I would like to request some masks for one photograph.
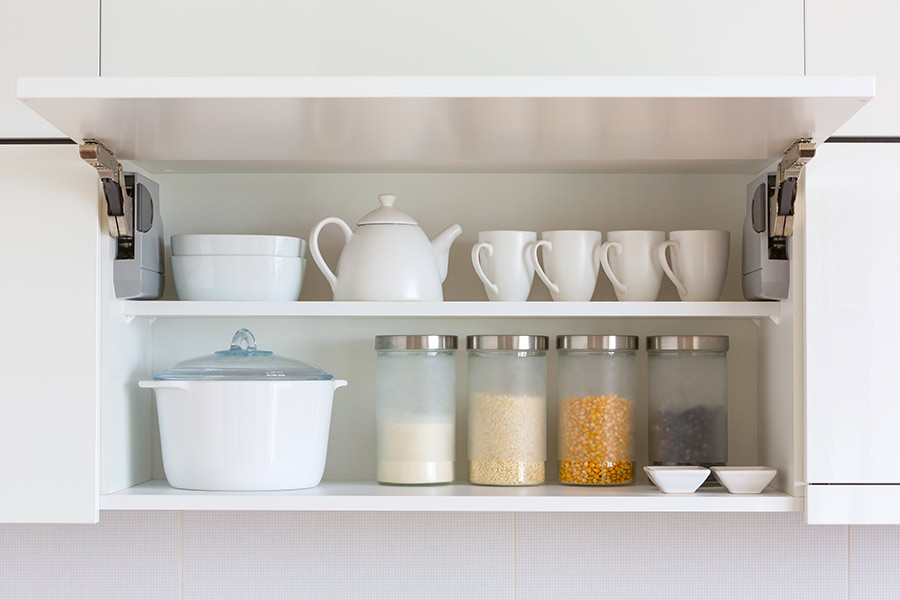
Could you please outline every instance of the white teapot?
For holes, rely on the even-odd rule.
[[[397,196],[389,194],[378,195],[381,206],[359,219],[355,233],[342,219],[335,217],[323,219],[311,230],[309,244],[314,261],[329,283],[336,301],[443,301],[442,284],[447,275],[449,250],[452,243],[463,231],[458,224],[450,225],[430,241],[414,219],[393,207]],[[341,253],[335,275],[321,256],[318,241],[319,232],[328,224],[337,224],[345,234],[346,244]]]

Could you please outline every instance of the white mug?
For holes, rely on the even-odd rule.
[[[709,230],[686,230],[669,232],[669,240],[659,247],[658,256],[661,266],[678,291],[680,299],[684,301],[717,301],[720,297],[725,283],[730,245],[730,235],[729,231]],[[666,255],[667,248],[671,248],[672,263],[670,268]]]
[[[530,292],[534,276],[534,268],[529,256],[530,249],[537,239],[537,233],[526,231],[496,231],[479,231],[478,242],[472,248],[472,262],[476,273],[483,283],[489,300],[494,301],[526,301]]]
[[[600,258],[603,269],[613,285],[616,296],[619,301],[655,301],[658,297],[662,281],[663,272],[657,257],[658,249],[667,239],[664,231],[643,230],[610,231],[605,242],[601,247]]]
[[[531,246],[530,256],[536,273],[548,288],[554,301],[591,301],[599,273],[599,256],[603,233],[596,231],[578,230],[542,231],[541,239]],[[543,248],[543,268],[538,259],[538,248]]]

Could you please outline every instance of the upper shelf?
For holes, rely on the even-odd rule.
[[[756,173],[776,161],[794,140],[805,137],[822,143],[874,96],[874,78],[862,77],[307,77],[278,78],[25,78],[18,81],[18,98],[73,140],[100,139],[115,151],[119,159],[135,160],[151,171],[198,172],[351,172],[355,171],[418,172],[658,172]]]
[[[523,317],[558,318],[695,318],[780,318],[780,302],[616,302],[612,301],[590,302],[491,302],[487,301],[467,302],[344,302],[322,301],[266,302],[142,301],[124,301],[125,315],[129,317],[390,317],[492,318]]]

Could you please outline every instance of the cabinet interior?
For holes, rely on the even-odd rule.
[[[250,317],[125,318],[122,301],[112,299],[111,285],[104,285],[110,301],[104,304],[104,390],[101,402],[101,493],[112,493],[147,480],[164,478],[150,392],[138,389],[135,383],[178,361],[226,347],[235,329],[246,327],[255,332],[261,348],[314,363],[351,384],[336,392],[325,480],[375,480],[374,336],[381,334],[436,333],[459,335],[482,333],[529,333],[551,335],[580,333],[612,333],[640,335],[635,458],[640,482],[647,455],[645,336],[657,334],[725,334],[732,340],[728,357],[729,465],[763,464],[780,469],[773,486],[794,496],[801,493],[803,451],[799,416],[802,406],[797,365],[801,350],[792,300],[783,302],[778,324],[769,319],[707,318],[481,318],[462,316],[435,318]],[[338,215],[354,227],[357,219],[377,206],[377,193],[397,193],[397,207],[415,218],[430,237],[452,223],[460,224],[464,233],[453,243],[444,301],[462,302],[487,299],[471,265],[470,252],[479,231],[491,229],[592,229],[606,232],[619,229],[724,229],[732,232],[728,274],[722,300],[741,301],[741,239],[748,174],[368,173],[267,174],[149,173],[160,185],[160,206],[166,237],[180,233],[247,233],[292,235],[308,239],[311,228],[322,218]],[[466,481],[466,384],[465,349],[457,355],[457,419],[456,480]],[[548,351],[548,481],[556,480],[556,352]],[[331,291],[308,252],[301,300],[331,300]],[[320,237],[323,255],[334,269],[344,236],[335,228],[328,227]],[[615,300],[612,286],[601,271],[593,300]],[[530,301],[551,300],[544,284],[535,278]],[[802,252],[794,252],[793,291],[799,292]],[[664,279],[660,300],[678,300],[673,285]],[[165,299],[176,300],[168,263]],[[105,284],[109,284],[110,261],[104,259]],[[794,248],[802,235],[802,210]]]

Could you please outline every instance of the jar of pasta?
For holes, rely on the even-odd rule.
[[[559,482],[566,484],[595,485],[615,485],[632,483],[634,478],[634,403],[636,388],[636,356],[639,339],[635,336],[611,335],[567,335],[557,337],[558,360],[559,442]]]
[[[545,336],[521,335],[476,335],[467,337],[468,395],[468,442],[469,478],[472,483],[487,485],[536,485],[545,481],[546,444],[546,353],[549,339]]]

